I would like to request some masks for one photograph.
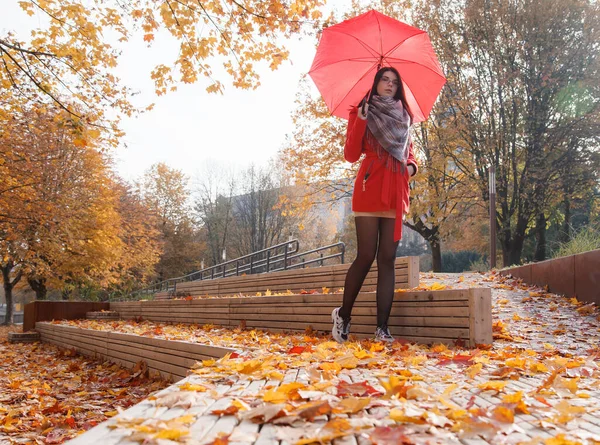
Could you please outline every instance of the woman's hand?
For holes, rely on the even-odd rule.
[[[363,120],[366,120],[367,118],[368,113],[369,105],[370,104],[366,103],[364,105],[364,115],[363,112],[363,106],[359,106],[358,109],[358,117]]]
[[[408,164],[407,168],[409,173],[410,178],[411,177],[416,173],[416,169],[414,165],[412,164]]]

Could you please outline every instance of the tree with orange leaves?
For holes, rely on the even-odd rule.
[[[119,62],[123,42],[140,38],[149,46],[170,36],[180,45],[169,63],[156,65],[151,74],[158,95],[174,89],[181,83],[187,84],[206,79],[205,87],[208,92],[223,92],[225,83],[214,73],[213,66],[217,58],[221,59],[222,66],[236,88],[255,88],[260,84],[255,63],[266,62],[273,71],[290,56],[281,39],[315,28],[322,15],[319,8],[324,4],[324,0],[271,0],[262,2],[226,1],[167,0],[158,2],[151,0],[114,1],[50,0],[44,1],[24,0],[18,3],[29,16],[37,16],[39,25],[33,32],[30,41],[21,41],[11,32],[0,36],[0,87],[21,92],[35,101],[40,93],[58,106],[77,116],[83,116],[78,110],[84,110],[88,122],[110,128],[115,138],[120,134],[115,120],[107,118],[106,110],[117,110],[128,116],[137,111],[130,101],[131,92],[112,72]]]

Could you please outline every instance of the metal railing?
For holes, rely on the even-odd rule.
[[[179,277],[172,278],[159,282],[147,287],[137,290],[130,295],[130,299],[137,299],[146,296],[153,295],[158,292],[175,292],[177,283],[183,282],[227,277],[236,275],[257,273],[264,272],[265,266],[267,272],[273,270],[272,265],[282,261],[286,261],[289,255],[298,252],[299,246],[299,240],[289,240],[289,241],[231,260]]]
[[[136,291],[130,295],[130,299],[136,299],[152,295],[158,292],[176,292],[177,284],[183,282],[208,280],[227,277],[279,271],[306,267],[317,262],[322,267],[326,260],[340,258],[340,263],[344,264],[345,244],[341,242],[317,248],[306,252],[298,253],[299,247],[299,240],[291,240],[229,261],[228,261],[179,277],[168,279]],[[325,255],[325,251],[339,247],[339,251]]]

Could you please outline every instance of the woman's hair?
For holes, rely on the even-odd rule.
[[[413,116],[407,104],[403,85],[400,74],[395,68],[391,67],[384,67],[379,69],[375,76],[373,84],[370,92],[364,98],[359,105],[360,106],[373,95],[378,95],[377,90],[377,86],[383,76],[387,72],[393,72],[397,76],[399,84],[396,92],[393,97],[396,101],[401,100],[404,107],[410,115],[412,121]]]

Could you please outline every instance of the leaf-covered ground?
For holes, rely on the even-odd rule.
[[[7,336],[10,331],[20,332],[20,326],[0,327],[0,444],[58,444],[116,415],[120,409],[124,409],[139,402],[154,392],[168,386],[169,382],[156,378],[149,378],[143,367],[137,370],[128,370],[116,365],[75,355],[72,351],[59,349],[52,345],[38,343],[28,344],[19,343],[13,344],[8,343]]]
[[[118,331],[236,348],[239,352],[217,361],[211,360],[198,363],[190,377],[149,402],[156,408],[140,418],[114,417],[112,424],[135,441],[147,444],[253,443],[257,439],[272,443],[280,443],[391,444],[529,444],[562,445],[600,443],[600,370],[598,366],[600,325],[595,307],[508,279],[491,275],[434,275],[422,274],[421,285],[428,288],[484,286],[492,288],[494,332],[494,345],[470,350],[439,345],[421,346],[399,341],[389,346],[366,340],[337,344],[325,336],[316,336],[311,333],[281,334],[245,329],[228,330],[212,326],[168,325],[163,323],[76,321],[63,323],[86,328]]]

